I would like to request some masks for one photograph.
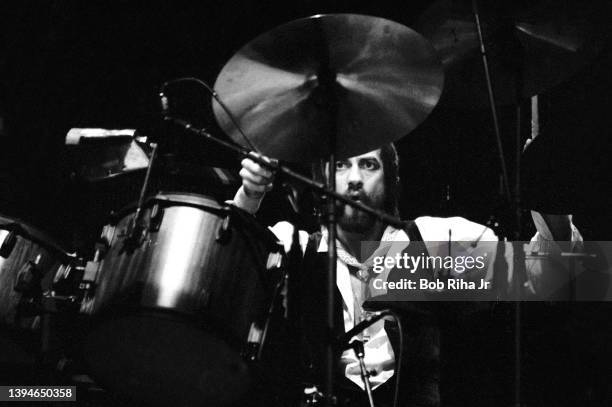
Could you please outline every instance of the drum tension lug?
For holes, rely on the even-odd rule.
[[[101,236],[97,241],[95,245],[95,248],[94,257],[93,261],[98,262],[103,258],[104,258],[110,247],[110,244],[107,237],[105,236]]]
[[[0,256],[6,259],[7,258],[9,257],[16,244],[17,240],[16,232],[14,230],[10,230],[8,234],[5,237],[1,245],[0,246]]]
[[[137,222],[134,224],[130,224],[127,229],[126,234],[127,236],[123,243],[122,252],[132,253],[145,241],[146,235],[148,231],[148,226],[143,224],[141,222]]]
[[[164,210],[159,204],[155,204],[152,208],[150,214],[149,229],[151,232],[155,232],[159,231],[162,221],[164,214]]]
[[[219,243],[224,244],[228,242],[231,236],[230,222],[231,220],[231,214],[228,213],[225,217],[222,222],[217,229],[216,234],[216,239]]]
[[[84,307],[86,303],[86,300],[92,298],[95,293],[97,285],[96,283],[100,262],[100,254],[97,250],[93,261],[87,261],[85,265],[82,270],[81,280],[78,285],[79,291],[80,289],[82,302],[80,307]]]

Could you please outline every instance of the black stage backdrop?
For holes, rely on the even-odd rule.
[[[100,203],[76,188],[63,140],[71,127],[137,128],[144,133],[159,131],[158,87],[163,82],[180,76],[195,76],[212,84],[226,61],[243,45],[259,34],[288,21],[318,13],[345,12],[382,16],[411,26],[429,1],[199,1],[23,1],[3,1],[0,10],[0,213],[22,219],[51,234],[68,246],[80,246],[75,240],[75,227],[88,222],[94,229],[104,221],[105,206],[98,208],[96,219],[89,218],[91,207]],[[542,129],[539,137],[524,157],[523,196],[525,210],[531,207],[553,213],[572,213],[586,240],[611,240],[611,156],[609,95],[612,90],[612,52],[608,44],[590,66],[540,96]],[[482,223],[501,212],[498,162],[489,110],[456,110],[441,102],[430,117],[415,130],[397,143],[402,161],[402,212],[406,218],[422,215],[462,215]],[[555,331],[553,349],[539,344],[531,350],[545,354],[550,362],[542,374],[553,375],[562,370],[570,373],[564,382],[584,405],[604,389],[609,372],[610,353],[604,349],[611,338],[606,304],[597,304],[563,321],[563,331]],[[199,89],[186,87],[180,97],[192,100],[185,103],[185,116],[214,129],[206,94]],[[499,109],[508,159],[513,148],[514,107]],[[269,195],[260,220],[271,224],[286,213],[277,193]],[[535,231],[526,215],[523,237],[527,238]],[[222,163],[233,169],[240,164],[231,156]],[[569,348],[585,350],[567,359],[564,355]],[[202,163],[207,164],[206,146],[202,145]],[[569,331],[578,332],[569,339],[561,339]]]
[[[67,189],[71,167],[65,156],[64,137],[70,127],[138,128],[145,133],[159,129],[158,86],[166,80],[183,76],[195,76],[212,84],[226,61],[245,43],[281,23],[318,13],[341,12],[369,14],[395,20],[411,26],[430,2],[377,1],[225,2],[138,2],[22,1],[2,3],[0,56],[0,114],[3,119],[0,170],[2,189],[0,212],[19,217],[66,240],[83,204]],[[523,162],[523,199],[525,208],[537,207],[545,212],[574,213],[585,237],[606,240],[609,222],[610,186],[608,111],[607,98],[612,87],[609,73],[612,63],[609,46],[594,61],[571,79],[540,95],[542,132]],[[405,216],[462,214],[484,224],[492,214],[500,216],[499,167],[489,110],[457,110],[445,105],[444,98],[424,124],[398,142],[402,163],[402,211]],[[206,93],[192,85],[175,91],[187,100],[181,115],[214,128]],[[512,165],[515,108],[499,109],[508,163]],[[239,163],[229,156],[222,164],[235,168]],[[203,163],[207,163],[206,145],[201,145]],[[527,217],[525,238],[533,232]]]

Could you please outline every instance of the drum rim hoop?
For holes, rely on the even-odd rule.
[[[249,225],[254,230],[261,232],[262,238],[267,240],[269,245],[278,244],[278,239],[270,229],[256,220],[254,215],[228,202],[221,203],[212,196],[197,193],[185,192],[171,192],[161,191],[144,199],[143,208],[151,207],[153,203],[159,202],[163,207],[180,206],[184,206],[212,212],[220,216],[228,215],[234,213],[239,215],[236,219]],[[115,212],[111,213],[104,225],[115,226],[123,219],[135,213],[137,203],[133,202]]]
[[[0,230],[11,231],[15,231],[18,235],[43,247],[51,250],[62,257],[71,258],[76,256],[71,253],[56,239],[47,233],[29,223],[24,221],[19,218],[0,213]]]
[[[172,206],[177,204],[192,207],[211,210],[221,212],[228,210],[229,205],[223,205],[217,200],[209,196],[202,194],[179,192],[165,192],[161,191],[145,198],[143,208],[150,207],[153,203],[158,202],[165,204],[165,206]],[[130,214],[135,212],[138,203],[134,201],[116,211],[112,211],[109,217],[109,221],[105,223],[113,225],[117,223],[122,219]]]

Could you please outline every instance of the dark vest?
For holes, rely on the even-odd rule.
[[[321,382],[322,374],[323,358],[325,354],[325,340],[328,335],[324,324],[325,300],[325,276],[327,272],[327,252],[317,252],[322,237],[320,232],[311,235],[305,252],[302,272],[301,287],[301,324],[302,336],[305,341],[303,345],[304,361],[306,368],[306,380],[316,384]],[[405,231],[409,237],[411,243],[406,250],[409,254],[414,251],[415,255],[423,253],[424,247],[422,237],[415,222],[411,221],[407,225]],[[335,303],[334,325],[335,331],[331,334],[335,337],[344,333],[343,307],[341,294],[336,286],[335,295]],[[385,327],[396,357],[399,355],[399,333],[396,323],[385,322]],[[418,323],[409,314],[402,318],[405,331],[415,332],[414,325],[422,326],[423,322],[420,318]],[[337,357],[339,358],[342,352],[338,351]],[[408,344],[404,342],[404,349]],[[390,273],[390,279],[394,277]],[[410,338],[406,341],[410,343]]]

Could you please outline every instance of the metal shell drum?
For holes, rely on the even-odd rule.
[[[248,364],[243,353],[250,346],[248,338],[261,331],[280,276],[279,270],[282,248],[269,230],[257,224],[251,216],[238,209],[203,196],[182,194],[162,194],[148,200],[141,211],[143,233],[132,227],[135,211],[127,210],[103,229],[103,239],[109,243],[107,252],[101,256],[94,275],[86,270],[84,283],[95,282],[82,303],[82,311],[93,316],[93,327],[86,341],[84,355],[95,378],[111,390],[157,404],[190,405],[221,405],[235,401],[245,393],[251,382]]]

